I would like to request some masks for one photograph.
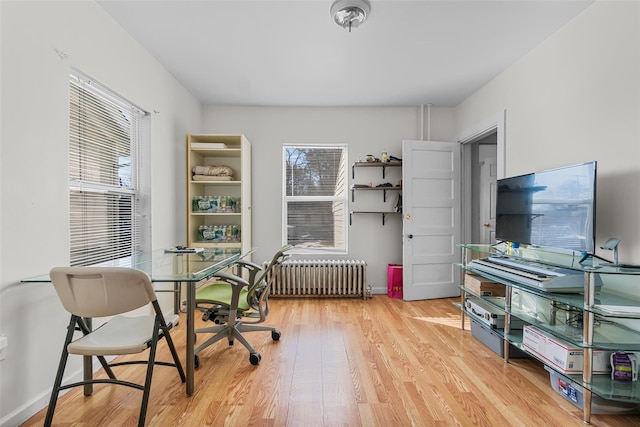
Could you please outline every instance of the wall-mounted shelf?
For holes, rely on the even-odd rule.
[[[392,187],[355,187],[353,184],[350,189],[351,189],[352,197],[352,202],[356,201],[355,200],[355,192],[358,191],[382,191],[383,193],[383,201],[386,202],[386,195],[387,191],[402,191],[402,187],[398,186]]]
[[[370,211],[350,211],[349,214],[349,225],[352,225],[352,215],[355,214],[377,214],[382,216],[382,223],[383,227],[385,225],[385,221],[386,215],[397,215],[402,213],[403,212],[398,212]]]
[[[402,167],[402,162],[397,161],[393,162],[356,162],[352,164],[352,178],[355,179],[355,168],[382,168],[382,178],[385,179],[385,172],[387,167]],[[355,200],[355,191],[382,191],[383,195],[383,202],[386,202],[386,195],[387,191],[398,191],[402,192],[402,188],[400,185],[396,186],[365,186],[353,184],[350,188],[352,195],[352,204]],[[387,215],[401,214],[403,212],[393,211],[375,211],[355,210],[349,212],[349,225],[352,225],[352,220],[353,214],[376,214],[382,216],[382,225],[385,226],[385,220]]]
[[[375,167],[382,168],[382,178],[385,179],[385,172],[387,167],[401,167],[403,162],[354,162],[352,165],[352,179],[355,179],[355,168],[359,168],[364,167],[368,168]]]

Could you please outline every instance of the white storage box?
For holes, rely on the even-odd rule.
[[[551,387],[559,394],[582,410],[584,410],[584,391],[583,387],[570,379],[560,374],[547,366],[545,368],[550,374]],[[591,412],[595,414],[634,414],[640,412],[640,407],[634,402],[626,402],[610,400],[592,394],[592,401]]]
[[[564,373],[581,373],[583,368],[583,349],[554,336],[533,326],[525,325],[523,329],[523,346],[525,350],[541,359],[547,364]],[[611,351],[593,350],[593,374],[610,374],[611,370],[610,363],[610,359]]]

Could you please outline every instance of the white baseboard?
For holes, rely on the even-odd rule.
[[[14,427],[18,426],[40,411],[48,406],[51,395],[51,388],[50,388],[41,392],[21,406],[4,417],[0,419],[0,427]],[[63,379],[63,384],[74,382],[82,381],[83,377],[83,369],[81,367],[68,376]],[[96,359],[93,360],[93,373],[102,368],[102,367]],[[61,392],[58,397],[60,397],[73,389],[69,389]],[[106,357],[107,361],[113,360],[114,356]]]

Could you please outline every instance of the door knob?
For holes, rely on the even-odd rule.
[[[491,225],[488,223],[484,223],[483,226],[488,227]]]
[[[414,238],[413,237],[413,234],[409,234],[408,237],[410,239]]]

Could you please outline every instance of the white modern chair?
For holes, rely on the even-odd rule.
[[[64,307],[71,314],[63,349],[44,424],[48,427],[52,422],[59,392],[63,390],[83,385],[99,383],[118,384],[142,390],[143,394],[138,425],[144,427],[154,365],[175,366],[182,381],[185,382],[185,375],[169,332],[173,325],[166,322],[159,305],[150,279],[144,272],[131,268],[109,267],[55,267],[50,272],[51,280]],[[62,385],[62,381],[69,354],[97,357],[110,379],[87,379],[83,381]],[[146,378],[144,385],[117,379],[110,367],[131,364],[147,364]],[[164,336],[173,357],[173,363],[155,361],[157,341]],[[104,357],[140,353],[150,348],[148,360],[119,362],[117,358],[109,364]],[[92,332],[86,325],[85,318],[116,316]],[[151,303],[154,314],[134,317],[120,315],[147,305]],[[74,340],[77,331],[82,331],[82,336]]]

